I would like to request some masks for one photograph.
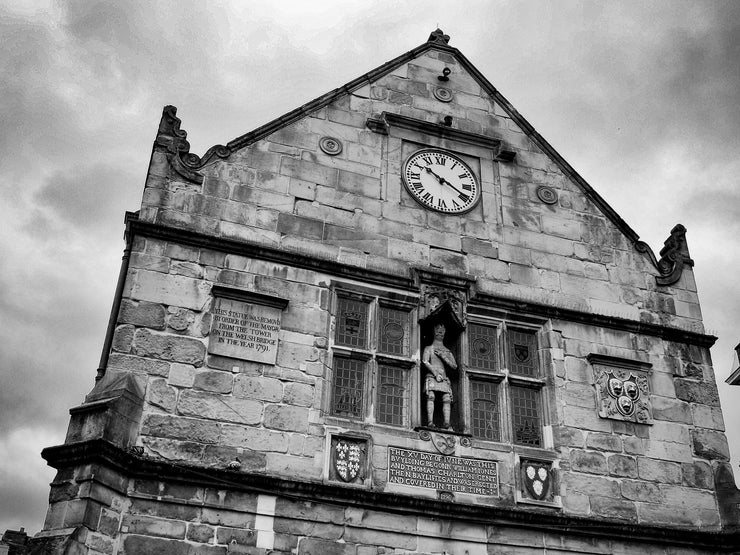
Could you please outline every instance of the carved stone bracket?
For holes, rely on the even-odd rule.
[[[658,285],[671,285],[679,280],[683,271],[685,265],[693,266],[694,262],[690,257],[685,237],[686,229],[683,225],[677,224],[671,231],[669,238],[664,242],[664,246],[659,253],[661,257],[657,264],[658,268],[662,275],[656,278]]]
[[[172,170],[182,178],[193,183],[199,184],[203,183],[203,176],[196,171],[201,168],[214,157],[225,158],[231,154],[231,149],[222,145],[216,145],[210,148],[202,158],[190,152],[190,145],[187,139],[187,132],[180,128],[181,120],[176,116],[177,110],[176,106],[169,105],[164,107],[157,134],[155,145],[161,146],[167,151]]]
[[[671,231],[671,233],[660,252],[661,259],[657,259],[651,248],[647,244],[642,241],[636,241],[635,246],[636,250],[648,257],[661,274],[656,279],[657,285],[668,286],[677,282],[681,277],[684,267],[688,265],[693,267],[694,261],[690,257],[685,237],[686,229],[683,225],[677,224]]]

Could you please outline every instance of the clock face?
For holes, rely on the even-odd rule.
[[[426,207],[445,213],[461,213],[466,212],[473,208],[480,198],[480,189],[477,179],[466,163],[456,156],[443,150],[433,149],[424,149],[412,154],[406,161],[403,168],[403,180],[407,189],[416,200]]]

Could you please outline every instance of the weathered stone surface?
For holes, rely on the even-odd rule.
[[[634,503],[626,500],[620,500],[607,497],[595,496],[590,499],[591,507],[593,514],[617,520],[632,521],[637,521],[637,509]]]
[[[125,352],[130,352],[132,342],[134,337],[135,329],[133,325],[120,325],[115,330],[112,343],[112,348],[114,351]]]
[[[299,540],[298,545],[298,555],[355,555],[357,547],[355,543],[339,543],[335,541],[321,539],[308,537],[304,537]]]
[[[692,424],[692,416],[689,403],[676,399],[654,395],[651,399],[653,410],[653,415],[656,420],[663,420],[671,422],[680,422]]]
[[[612,478],[569,472],[563,474],[563,482],[567,490],[567,497],[573,493],[588,496],[595,496],[602,495],[617,498],[621,498],[620,486],[620,482]]]
[[[227,396],[186,390],[182,392],[177,408],[179,414],[207,419],[252,425],[260,422],[262,415],[262,403],[255,401]]]
[[[131,324],[136,326],[147,327],[155,329],[164,329],[165,310],[163,306],[157,303],[141,302],[137,303],[127,299],[122,300],[118,319],[119,323]]]
[[[284,401],[286,404],[300,406],[311,406],[314,398],[314,387],[303,383],[287,383],[285,386]]]
[[[637,501],[659,503],[662,499],[660,488],[655,484],[649,482],[625,480],[620,483],[622,495],[628,500]]]
[[[613,455],[608,457],[609,474],[616,476],[622,476],[634,478],[638,477],[637,464],[635,458],[625,455]]]
[[[288,433],[252,427],[223,424],[222,431],[219,441],[224,445],[239,446],[244,446],[256,451],[275,452],[286,453],[288,448]]]
[[[575,471],[585,472],[595,474],[607,474],[608,470],[607,463],[605,456],[599,452],[577,450],[573,449],[570,453],[571,468]]]
[[[682,464],[683,478],[683,485],[695,488],[706,489],[712,489],[714,486],[714,481],[712,469],[709,463],[701,461],[695,461],[692,463],[686,463]]]
[[[202,365],[206,350],[203,342],[192,338],[162,334],[156,334],[146,329],[138,329],[134,337],[134,345],[133,350],[136,355],[145,356],[182,363],[193,364],[197,366]]]
[[[168,376],[170,369],[170,364],[167,362],[154,360],[147,358],[140,357],[132,355],[117,353],[111,353],[108,362],[108,369],[112,369],[135,373],[144,373],[157,376]]]
[[[157,414],[149,414],[146,417],[142,426],[142,434],[161,437],[194,441],[205,443],[216,443],[219,439],[219,427],[218,423],[201,419],[187,418]]]
[[[222,544],[229,544],[229,551],[236,551],[237,546],[256,546],[257,534],[254,530],[239,528],[217,527],[217,543]]]
[[[719,396],[715,385],[710,383],[680,378],[676,378],[674,381],[677,398],[693,403],[698,403],[713,406],[719,406]]]
[[[185,537],[186,524],[181,521],[165,519],[155,518],[147,516],[130,516],[126,515],[123,520],[123,524],[129,527],[129,533],[167,538],[178,539]]]
[[[186,534],[186,539],[193,542],[202,543],[212,543],[215,535],[215,528],[212,526],[204,524],[188,523]]]
[[[607,451],[622,452],[622,441],[619,435],[594,432],[589,432],[586,441],[586,446],[591,449],[597,449]]]
[[[147,401],[153,405],[157,406],[169,412],[173,412],[177,401],[177,393],[175,389],[168,386],[166,380],[161,378],[157,378],[150,381],[147,390]]]
[[[192,387],[195,378],[196,368],[192,365],[174,363],[170,365],[168,377],[168,382],[170,385],[182,387]]]
[[[187,309],[176,307],[169,307],[167,312],[168,312],[166,320],[169,327],[178,331],[185,331],[195,320],[195,316],[193,312]]]
[[[713,460],[729,460],[730,455],[727,440],[724,433],[706,429],[694,429],[691,433],[693,448],[696,455],[702,458]]]
[[[204,281],[183,276],[178,276],[143,270],[137,270],[136,277],[131,290],[131,296],[135,299],[168,305],[179,306],[196,310],[201,310],[209,300],[210,285]],[[195,256],[197,257],[197,250]]]
[[[267,405],[265,409],[264,426],[268,428],[305,433],[308,429],[308,409],[304,408],[282,405]]]
[[[682,473],[681,464],[677,463],[652,459],[644,457],[637,458],[638,466],[638,474],[639,478],[650,481],[673,484],[680,484],[682,481]]]
[[[209,370],[201,370],[196,373],[194,377],[193,388],[216,393],[231,393],[233,381],[233,375],[229,372]]]
[[[277,379],[259,376],[252,376],[245,374],[239,374],[234,378],[233,392],[234,396],[249,399],[257,399],[272,402],[280,402],[283,398],[283,383]]]

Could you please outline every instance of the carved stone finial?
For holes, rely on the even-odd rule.
[[[445,44],[449,44],[450,36],[445,34],[441,29],[437,28],[436,30],[431,33],[428,39],[428,42],[434,43]]]
[[[685,265],[693,266],[694,262],[690,257],[685,237],[686,229],[683,225],[677,224],[671,231],[669,238],[664,242],[664,246],[660,252],[660,258],[657,263],[658,269],[662,275],[656,277],[657,285],[671,285],[677,282],[680,278]]]
[[[181,177],[191,182],[199,184],[203,182],[203,176],[195,170],[200,169],[214,156],[225,158],[229,156],[231,152],[226,146],[216,145],[210,148],[202,158],[190,152],[190,145],[187,139],[187,132],[180,129],[181,121],[176,115],[177,107],[168,104],[163,110],[155,144],[164,148],[170,156],[168,156],[172,169]]]

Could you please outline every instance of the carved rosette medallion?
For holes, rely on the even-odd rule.
[[[453,98],[453,94],[451,90],[445,87],[439,87],[433,88],[433,93],[436,99],[442,102],[446,103],[450,102]]]
[[[335,156],[341,153],[343,149],[343,146],[340,140],[333,137],[325,136],[319,140],[319,146],[322,151],[327,154],[331,156]]]
[[[365,441],[351,438],[337,437],[332,438],[332,473],[337,477],[343,481],[349,483],[361,481],[363,477],[367,450]]]
[[[523,459],[520,464],[521,480],[521,494],[526,499],[532,499],[538,501],[551,501],[553,498],[553,475],[552,462]]]
[[[550,205],[555,204],[558,200],[558,195],[556,190],[550,187],[546,186],[540,186],[537,190],[537,195],[540,200],[544,203]]]
[[[599,412],[600,417],[644,424],[653,424],[653,419],[648,377],[646,372],[632,369],[627,370],[607,366],[595,365],[594,370]]]

